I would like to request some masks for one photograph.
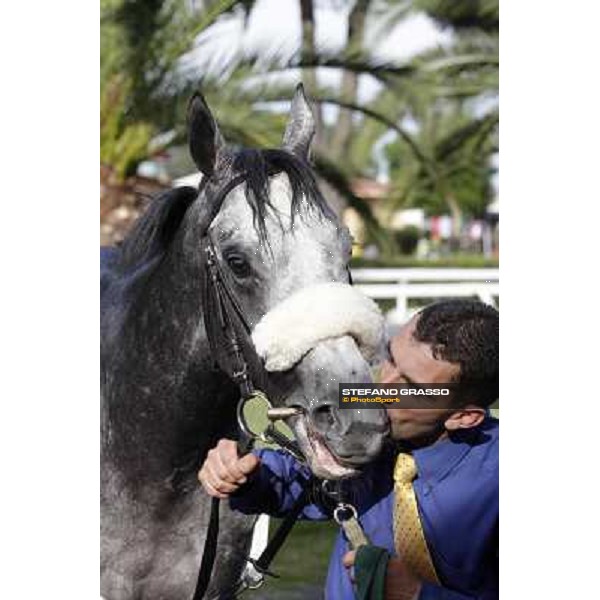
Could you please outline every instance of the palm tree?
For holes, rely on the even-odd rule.
[[[237,9],[248,10],[248,0],[208,0],[198,6],[185,0],[101,0],[101,161],[115,167],[119,180],[135,171],[137,164],[153,150],[151,141],[158,133],[172,128],[172,124],[180,114],[181,94],[178,79],[178,73],[180,58],[191,48],[196,37],[216,22],[220,17]],[[167,143],[173,143],[177,136],[170,136]]]
[[[417,205],[436,212],[449,212],[453,216],[454,232],[457,237],[463,213],[481,216],[490,198],[489,179],[490,157],[498,151],[498,117],[497,99],[498,81],[498,2],[491,0],[476,0],[460,3],[450,3],[437,0],[416,0],[416,5],[445,27],[453,28],[455,43],[448,49],[435,49],[418,57],[416,64],[425,97],[411,103],[410,114],[418,126],[418,133],[415,140],[426,160],[417,160],[399,141],[389,147],[387,153],[391,163],[395,192],[392,196],[391,209],[403,205]],[[475,112],[477,106],[481,115]]]
[[[348,37],[345,50],[334,56],[318,50],[315,39],[315,9],[313,0],[299,0],[303,42],[294,56],[285,59],[276,53],[237,57],[233,64],[223,66],[227,76],[203,73],[185,79],[178,70],[179,58],[191,49],[198,32],[207,31],[220,16],[237,11],[248,17],[254,4],[251,0],[203,2],[199,7],[182,0],[103,0],[103,90],[115,72],[132,91],[120,109],[120,126],[112,129],[123,135],[124,128],[147,123],[152,127],[139,129],[148,135],[173,128],[173,123],[183,123],[184,105],[192,89],[200,86],[211,103],[227,137],[232,142],[261,146],[278,144],[283,128],[283,117],[265,107],[291,97],[293,87],[262,76],[300,68],[308,90],[317,106],[334,105],[340,110],[335,127],[324,125],[320,108],[316,112],[322,131],[315,147],[315,164],[321,176],[337,191],[342,200],[360,211],[374,235],[382,234],[367,205],[352,193],[351,178],[376,173],[378,166],[373,158],[373,147],[389,131],[398,137],[388,154],[392,160],[393,205],[445,202],[451,212],[460,213],[467,201],[459,190],[484,170],[476,152],[493,148],[498,116],[475,117],[465,109],[474,98],[495,94],[497,83],[497,3],[487,0],[452,3],[429,0],[380,1],[358,0],[351,2],[347,25]],[[454,31],[455,43],[449,48],[431,50],[405,63],[377,61],[364,44],[367,18],[379,17],[382,29],[393,26],[415,10],[426,10],[435,20]],[[370,103],[360,105],[356,94],[361,77],[373,77],[380,83],[380,91]],[[321,66],[341,71],[341,88],[332,90],[318,84],[316,73]],[[175,145],[183,140],[184,130],[175,129],[168,142]],[[417,132],[408,132],[405,126],[408,118],[417,126]],[[126,52],[108,52],[122,44]],[[448,5],[461,4],[460,10]],[[144,16],[136,20],[137,10]]]

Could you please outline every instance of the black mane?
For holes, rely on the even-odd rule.
[[[243,182],[246,199],[253,212],[254,226],[261,240],[268,243],[266,224],[268,209],[273,207],[269,197],[269,178],[284,172],[289,180],[292,192],[291,209],[292,226],[296,215],[301,215],[304,207],[307,213],[313,211],[328,219],[335,219],[334,214],[319,191],[313,171],[309,164],[285,150],[275,149],[258,150],[254,149],[242,149],[227,155],[226,182],[222,181],[224,175],[202,179],[199,189],[184,187],[170,190],[158,196],[137,222],[132,230],[121,244],[118,265],[119,270],[124,271],[137,268],[164,255],[180,226],[189,207],[205,188],[207,197],[203,200],[215,205],[213,215],[217,213],[226,195]]]
[[[127,271],[143,265],[165,252],[178,229],[188,208],[198,196],[198,190],[191,187],[183,187],[169,190],[157,196],[151,203],[146,211],[137,221],[132,229],[120,245],[120,255],[116,266],[119,271]]]

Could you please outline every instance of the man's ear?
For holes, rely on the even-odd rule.
[[[196,92],[189,102],[187,115],[189,144],[190,153],[199,170],[206,176],[210,176],[214,171],[220,154],[225,145],[224,141],[217,124],[204,98],[200,93]]]
[[[446,430],[451,431],[462,429],[467,429],[478,426],[484,419],[486,414],[485,409],[475,405],[468,405],[454,412],[444,423]]]

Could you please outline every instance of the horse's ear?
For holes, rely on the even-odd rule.
[[[220,153],[225,144],[216,122],[204,98],[200,93],[196,92],[189,102],[187,117],[190,154],[198,168],[204,175],[209,176],[213,173]]]
[[[290,115],[283,140],[283,148],[304,159],[308,159],[310,144],[315,133],[315,122],[313,114],[305,95],[302,83],[298,84],[292,103]]]

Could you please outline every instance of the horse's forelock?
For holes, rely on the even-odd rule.
[[[334,214],[319,190],[314,173],[310,165],[296,156],[285,150],[273,149],[264,150],[242,149],[233,157],[232,170],[243,177],[245,198],[252,210],[255,227],[262,241],[268,242],[266,222],[269,209],[274,209],[270,196],[270,178],[279,174],[286,174],[291,190],[291,223],[293,227],[295,216],[312,211],[329,219],[335,219]]]

